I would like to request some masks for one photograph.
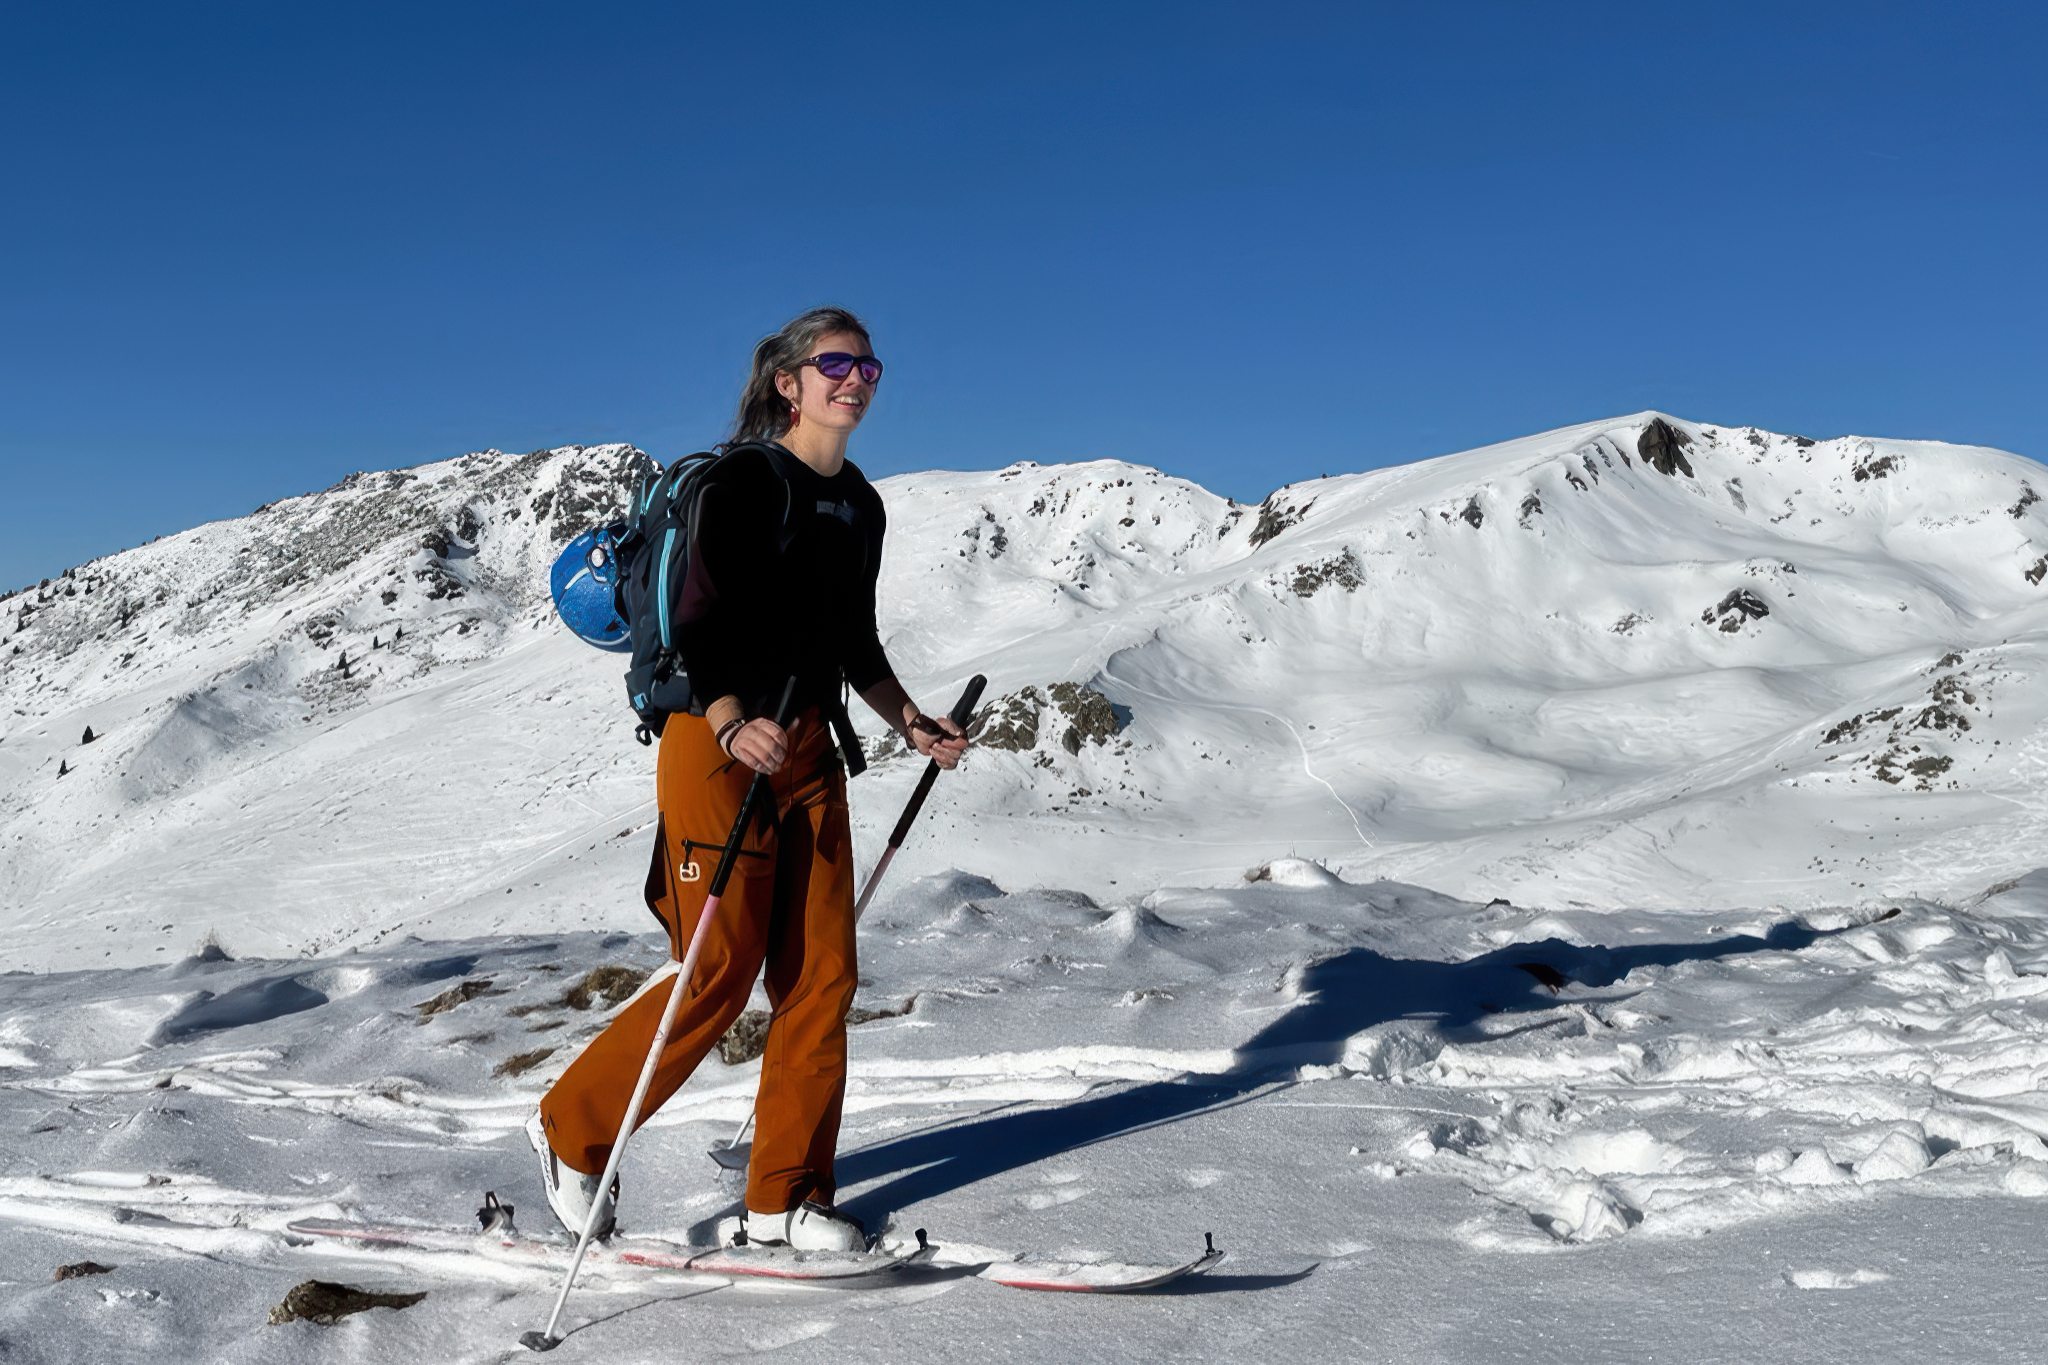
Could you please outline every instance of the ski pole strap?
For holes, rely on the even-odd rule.
[[[888,840],[888,846],[893,849],[901,846],[941,770],[935,759],[929,763]],[[963,730],[972,716],[986,683],[985,675],[976,674],[969,682],[948,717]]]
[[[708,889],[707,900],[714,900],[721,896],[736,866],[740,848],[756,811],[769,790],[769,774],[757,773],[749,785]],[[797,683],[792,676],[784,689],[774,715],[775,724],[786,728]]]
[[[829,707],[827,718],[832,729],[849,778],[857,777],[866,770],[867,765],[858,735],[855,730],[843,699],[836,699]]]

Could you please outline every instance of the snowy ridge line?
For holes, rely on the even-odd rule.
[[[2037,466],[1994,450],[1853,438],[1818,441],[1639,412],[1393,470],[1304,481],[1244,507],[1139,466],[1110,461],[891,478],[883,631],[914,694],[988,672],[990,737],[900,863],[908,876],[958,868],[1011,887],[1058,881],[1107,904],[1135,885],[1236,878],[1206,847],[1320,851],[1348,876],[1398,879],[1482,901],[1618,907],[1875,902],[1906,892],[1954,901],[2048,860],[2037,777],[2048,719],[2048,519]],[[8,967],[169,963],[211,929],[236,954],[312,954],[421,934],[641,930],[650,755],[629,740],[615,669],[556,629],[539,587],[557,545],[610,508],[643,455],[613,445],[474,457],[374,475],[111,557],[0,603],[0,838],[0,927],[10,930]],[[916,768],[876,739],[874,773],[855,787],[856,843],[869,851]]]

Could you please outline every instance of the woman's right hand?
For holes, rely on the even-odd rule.
[[[758,773],[772,774],[780,770],[788,760],[792,735],[797,727],[795,723],[786,731],[767,718],[755,718],[746,721],[731,735],[725,748],[729,755]]]

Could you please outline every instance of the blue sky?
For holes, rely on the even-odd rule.
[[[1296,478],[1396,463],[1642,407],[1823,436],[1849,432],[1981,442],[2042,456],[2048,101],[2036,69],[2048,28],[2035,6],[1887,4],[1114,4],[950,5],[98,4],[0,9],[0,585],[20,585],[82,560],[343,477],[478,450],[624,439],[667,459],[722,437],[753,341],[805,306],[838,301],[867,316],[891,371],[852,453],[872,473],[1112,456],[1146,462],[1244,499]]]

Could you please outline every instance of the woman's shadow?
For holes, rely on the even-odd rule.
[[[1054,1107],[1006,1110],[968,1122],[880,1142],[839,1157],[836,1171],[842,1190],[881,1181],[840,1203],[872,1227],[903,1208],[1093,1144],[1229,1107],[1302,1067],[1340,1063],[1348,1038],[1375,1025],[1403,1018],[1431,1022],[1449,1042],[1476,1038],[1479,1021],[1490,1015],[1551,1008],[1566,983],[1597,989],[1617,982],[1635,968],[1712,960],[1761,951],[1797,951],[1832,933],[1785,921],[1762,935],[1738,935],[1706,942],[1635,945],[1617,948],[1571,945],[1554,939],[1515,945],[1458,963],[1393,958],[1359,947],[1310,964],[1302,973],[1300,1002],[1237,1049],[1227,1070],[1137,1085]]]

